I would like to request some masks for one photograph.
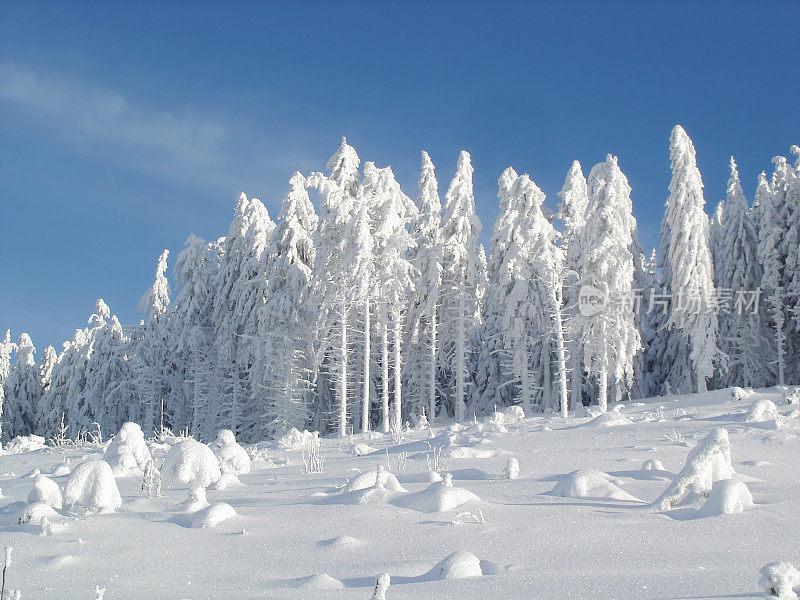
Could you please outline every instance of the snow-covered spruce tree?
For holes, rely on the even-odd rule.
[[[563,417],[568,415],[568,394],[565,346],[561,313],[564,253],[557,243],[557,233],[542,211],[545,195],[527,175],[522,175],[515,180],[510,193],[509,212],[516,215],[512,225],[511,239],[497,285],[503,292],[497,295],[503,309],[501,321],[504,347],[508,356],[512,357],[511,370],[520,382],[522,404],[527,411],[533,407],[536,389],[546,389],[545,384],[554,379],[557,385],[558,406],[547,406],[548,398],[542,397],[541,409],[559,408]]]
[[[642,349],[634,358],[634,384],[631,392],[632,398],[647,398],[657,395],[660,384],[664,380],[662,358],[658,352],[660,347],[658,343],[659,329],[663,325],[665,315],[656,310],[648,311],[648,303],[651,290],[659,289],[660,285],[656,268],[657,260],[655,248],[647,257],[638,239],[638,232],[634,230],[631,251],[634,262],[633,292],[634,296],[634,320],[636,328],[639,332]]]
[[[363,194],[359,199],[359,204],[347,225],[342,241],[344,250],[342,270],[349,284],[348,302],[352,307],[352,320],[362,324],[362,332],[363,347],[353,355],[360,355],[360,362],[353,371],[360,370],[362,388],[360,398],[362,431],[370,431],[371,384],[372,380],[370,373],[371,355],[371,302],[373,290],[375,251],[371,232],[370,205]],[[375,166],[370,163],[364,165],[365,181],[369,178],[365,175]]]
[[[518,235],[519,203],[513,202],[511,192],[518,175],[512,167],[507,167],[498,179],[499,214],[493,226],[489,259],[487,265],[487,286],[485,300],[482,305],[481,323],[475,330],[473,344],[476,350],[473,356],[474,362],[471,369],[475,383],[469,408],[472,413],[489,414],[496,408],[510,405],[514,399],[519,398],[521,379],[514,376],[519,370],[513,367],[514,355],[506,349],[503,319],[509,292],[510,267],[507,263],[509,249],[515,242],[514,236]],[[527,403],[526,407],[529,412],[532,404]]]
[[[161,401],[167,393],[167,383],[166,358],[168,333],[164,316],[170,304],[170,288],[166,276],[169,251],[165,249],[158,258],[154,281],[151,287],[144,293],[136,309],[145,314],[146,320],[137,334],[136,363],[134,367],[142,405],[139,411],[139,419],[143,424],[143,430],[146,436],[151,435],[154,431],[157,413],[160,409]]]
[[[486,288],[486,263],[485,252],[478,240],[481,224],[476,214],[472,178],[474,170],[468,152],[462,151],[459,156],[456,173],[446,194],[442,232],[443,242],[443,274],[441,315],[442,351],[441,356],[445,381],[444,386],[452,400],[454,418],[459,422],[465,420],[468,374],[466,368],[470,333],[480,321],[481,302]]]
[[[714,276],[715,287],[721,288],[726,287],[720,283],[723,269],[724,253],[724,234],[723,229],[724,213],[726,206],[724,201],[720,201],[716,206],[714,212],[709,218],[709,245],[711,253]]]
[[[765,385],[761,357],[765,355],[759,341],[760,322],[757,314],[751,314],[743,308],[737,309],[735,296],[747,297],[759,287],[761,279],[761,271],[757,256],[758,236],[757,229],[740,183],[738,169],[732,156],[730,162],[730,175],[727,185],[725,207],[723,213],[719,263],[715,263],[717,288],[729,289],[734,296],[730,312],[720,314],[720,350],[728,356],[728,371],[722,375],[722,385],[726,387],[735,385],[748,387]]]
[[[28,333],[21,333],[16,346],[16,359],[5,382],[5,393],[8,410],[7,423],[8,437],[12,438],[19,435],[28,435],[36,432],[35,409],[40,400],[41,392],[35,360],[35,348]]]
[[[632,214],[631,189],[614,156],[608,155],[605,162],[597,164],[592,170],[589,177],[590,198],[586,214],[586,223],[581,238],[581,245],[584,250],[578,264],[582,286],[593,286],[607,299],[602,310],[596,314],[579,314],[576,319],[584,349],[585,363],[589,373],[598,376],[598,406],[603,410],[607,409],[609,383],[613,386],[615,401],[622,400],[622,388],[632,384],[634,358],[640,348],[640,336],[635,326],[633,308],[631,303],[634,272],[634,263],[631,248],[636,222]]]
[[[348,331],[352,281],[342,269],[344,250],[342,239],[345,230],[352,217],[361,186],[358,170],[360,161],[353,147],[343,137],[341,145],[325,166],[331,174],[313,173],[307,178],[307,186],[316,188],[320,194],[320,218],[315,243],[316,250],[312,282],[313,305],[318,314],[314,370],[317,381],[317,405],[311,426],[323,432],[330,423],[330,413],[336,403],[336,417],[332,418],[340,435],[345,436],[347,429],[348,387]],[[335,400],[328,396],[332,390]]]
[[[795,156],[795,165],[788,170],[787,206],[791,206],[792,210],[787,216],[787,224],[786,245],[788,250],[784,276],[785,283],[792,307],[793,316],[795,324],[795,332],[800,332],[800,147],[795,145],[791,147],[791,151]]]
[[[375,270],[375,294],[382,308],[379,313],[381,317],[382,352],[383,374],[387,373],[389,362],[387,355],[388,345],[388,332],[391,327],[393,356],[393,384],[392,409],[387,413],[385,400],[389,387],[388,377],[383,377],[382,389],[384,396],[382,411],[382,425],[384,432],[392,428],[399,430],[402,423],[402,327],[406,304],[414,289],[412,277],[415,268],[406,257],[408,250],[416,245],[407,228],[409,223],[417,218],[418,212],[415,204],[402,191],[390,167],[378,168],[369,161],[364,167],[363,197],[372,214]]]
[[[293,427],[300,429],[306,426],[310,418],[311,370],[312,370],[314,321],[309,307],[315,251],[313,240],[318,220],[306,188],[305,178],[297,171],[290,180],[290,191],[284,199],[268,251],[270,270],[268,276],[270,291],[267,301],[260,313],[260,338],[264,340],[263,347],[265,354],[261,361],[265,378],[264,383],[267,401],[263,417],[263,433],[267,438],[279,435]]]
[[[248,200],[243,193],[239,198],[232,223],[223,245],[220,268],[217,274],[213,303],[212,319],[215,327],[216,355],[220,397],[222,401],[218,417],[217,428],[227,428],[246,440],[253,440],[253,430],[258,427],[259,417],[263,414],[264,394],[261,386],[262,374],[252,369],[262,354],[261,347],[264,341],[259,338],[258,315],[268,296],[268,258],[266,251],[275,225],[262,202],[255,198]]]
[[[111,315],[110,309],[102,299],[97,299],[94,313],[90,319],[91,354],[87,366],[84,394],[90,420],[100,425],[102,431],[110,432],[117,431],[121,425],[137,416],[136,401],[138,397],[130,371],[130,365],[127,359],[128,341],[116,316]]]
[[[11,356],[14,350],[15,345],[11,340],[11,331],[7,330],[4,336],[0,341],[0,446],[2,443],[4,434],[7,426],[9,408],[6,402],[4,390],[5,383],[10,372],[11,366]]]
[[[767,335],[774,340],[774,371],[778,385],[785,384],[785,317],[784,294],[781,283],[783,266],[786,258],[783,252],[782,238],[785,233],[785,224],[781,218],[781,207],[766,178],[766,174],[762,172],[759,176],[756,197],[759,219],[757,256],[763,270],[761,286],[765,299],[769,306],[768,319],[764,319]]]
[[[672,296],[668,326],[688,344],[693,378],[697,392],[704,392],[707,387],[707,380],[713,376],[715,365],[722,358],[717,345],[717,315],[712,304],[715,293],[711,253],[709,249],[708,220],[704,210],[703,186],[692,141],[680,125],[676,125],[670,136],[670,152],[672,175],[664,220],[669,232],[668,238],[662,242],[662,251],[665,255],[665,283]],[[680,375],[672,380],[681,383],[690,380],[686,374]],[[672,386],[673,391],[688,392],[685,385]]]
[[[775,168],[771,184],[771,189],[780,212],[779,220],[784,228],[781,244],[781,254],[785,257],[781,274],[781,287],[783,291],[786,310],[785,355],[785,369],[786,383],[792,384],[800,383],[800,356],[800,331],[793,326],[798,322],[794,319],[788,320],[793,315],[795,306],[798,302],[797,292],[800,285],[798,270],[800,259],[800,182],[797,171],[783,156],[773,157]]]
[[[45,430],[47,418],[51,411],[48,402],[48,392],[52,386],[54,370],[58,367],[58,356],[52,345],[48,345],[43,352],[38,368],[38,375],[39,383],[42,393],[35,408],[35,413],[36,433],[41,435]]]
[[[568,172],[564,185],[558,195],[561,200],[558,217],[564,222],[564,232],[560,243],[565,252],[564,291],[565,317],[568,346],[570,381],[570,406],[573,411],[582,405],[584,368],[582,347],[574,320],[578,310],[578,296],[581,277],[578,268],[579,261],[582,254],[581,239],[588,203],[588,185],[579,161],[574,160]]]
[[[409,308],[407,323],[410,343],[407,353],[406,386],[412,393],[412,412],[417,415],[425,413],[430,424],[435,421],[437,401],[436,376],[439,343],[438,336],[438,311],[442,278],[441,214],[442,208],[433,163],[427,153],[423,150],[421,172],[418,185],[419,193],[416,202],[419,216],[412,225],[412,235],[417,245],[409,250],[409,259],[419,273]]]
[[[173,388],[170,403],[172,407],[172,427],[181,430],[185,428],[193,435],[209,439],[213,434],[214,416],[212,412],[212,404],[215,398],[212,346],[212,326],[211,321],[213,284],[215,280],[214,244],[209,244],[199,237],[192,234],[186,240],[184,249],[180,252],[173,268],[176,290],[168,325],[169,329],[170,350],[183,383]],[[203,425],[210,426],[200,430]]]

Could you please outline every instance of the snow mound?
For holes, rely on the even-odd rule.
[[[73,509],[79,507],[91,512],[112,512],[122,506],[121,496],[114,477],[113,471],[108,463],[102,460],[91,460],[81,464],[75,469],[66,485],[63,497],[64,505]]]
[[[755,394],[754,390],[747,388],[747,389],[735,386],[730,389],[731,395],[731,401],[735,402],[745,400],[750,398],[754,396]]]
[[[355,443],[350,449],[351,454],[357,457],[364,456],[372,453],[377,451],[376,449],[364,443]]]
[[[525,414],[523,408],[520,406],[510,406],[505,408],[502,412],[504,419],[504,423],[507,424],[514,423],[525,419]]]
[[[111,440],[103,458],[111,466],[115,476],[122,477],[141,474],[145,466],[152,458],[146,443],[144,435],[140,426],[133,422],[127,422],[122,425],[117,435]]]
[[[649,459],[642,464],[641,470],[646,470],[644,471],[652,470],[665,471],[664,466],[660,460],[656,459]]]
[[[705,503],[700,510],[703,516],[708,516],[737,513],[741,513],[754,507],[755,505],[750,491],[745,482],[729,479],[717,481],[713,484],[711,491]]]
[[[633,424],[633,421],[621,414],[619,405],[611,411],[602,413],[583,425],[585,426],[598,427],[613,427]]]
[[[431,484],[430,486],[419,492],[398,498],[393,503],[399,506],[426,513],[433,513],[444,512],[456,509],[470,502],[480,502],[480,498],[470,491],[463,488],[453,486],[451,474],[447,474],[444,481]]]
[[[574,471],[560,480],[558,484],[549,493],[550,495],[568,498],[608,498],[617,500],[634,501],[638,502],[640,500],[619,487],[611,481],[611,475],[595,470],[587,469]]]
[[[761,567],[760,572],[759,586],[764,589],[764,597],[768,600],[797,600],[797,596],[792,589],[800,584],[800,573],[792,564],[785,562],[774,562]]]
[[[293,428],[278,439],[277,444],[280,449],[287,450],[301,450],[306,449],[315,438],[315,434],[306,430],[302,432],[295,428]]]
[[[342,535],[335,538],[321,541],[317,543],[317,546],[337,549],[340,548],[351,548],[365,544],[363,540],[347,535]]]
[[[63,501],[61,491],[57,483],[51,479],[43,475],[37,475],[34,480],[34,485],[28,497],[28,504],[44,503],[56,509],[61,509]]]
[[[345,586],[343,582],[324,573],[320,573],[295,580],[294,585],[297,589],[316,590],[326,590],[343,589]]]
[[[406,474],[402,475],[402,483],[426,483],[428,484],[443,481],[443,478],[438,471],[427,471],[413,474]]]
[[[237,515],[236,511],[228,503],[220,502],[211,505],[193,514],[190,524],[190,528],[212,528],[220,523],[229,519]]]
[[[242,446],[238,444],[232,431],[228,430],[221,430],[218,434],[216,440],[209,445],[218,461],[221,475],[232,475],[237,476],[241,474],[249,473],[251,469],[251,459],[247,452]]]
[[[754,402],[745,417],[745,422],[750,423],[775,422],[780,422],[780,415],[775,404],[770,400],[766,399],[762,399]]]
[[[385,470],[381,464],[375,470],[369,471],[360,474],[349,480],[343,489],[344,493],[362,490],[375,487],[377,482],[387,490],[397,492],[409,492],[399,482],[396,476],[390,472]]]
[[[469,552],[463,550],[455,552],[447,557],[432,568],[427,574],[424,575],[419,579],[429,581],[455,579],[459,579],[482,576],[483,574],[480,561],[476,556]]]
[[[7,444],[4,450],[7,455],[18,454],[25,452],[37,451],[43,449],[46,445],[44,437],[33,435],[26,436],[16,436]]]
[[[464,446],[447,447],[446,453],[449,458],[458,459],[479,459],[492,458],[498,454],[497,450]]]
[[[62,463],[53,469],[52,476],[56,477],[60,476],[67,475],[72,471],[67,463]]]
[[[35,502],[24,507],[18,514],[16,521],[19,524],[43,525],[47,523],[59,520],[61,516],[49,504],[42,502]]]
[[[727,430],[723,428],[718,428],[713,431],[690,452],[685,465],[676,478],[667,488],[654,504],[657,510],[665,511],[671,509],[681,500],[691,502],[707,496],[711,491],[714,482],[720,480],[731,479],[735,473],[731,461],[731,448]]]

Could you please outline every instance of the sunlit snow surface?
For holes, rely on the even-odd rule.
[[[362,438],[323,439],[324,473],[305,475],[301,451],[260,447],[249,471],[238,474],[242,484],[207,492],[210,507],[202,516],[181,513],[187,490],[165,487],[163,497],[151,499],[142,491],[141,476],[117,478],[123,508],[107,515],[62,509],[42,523],[17,524],[34,486],[36,469],[64,488],[70,473],[82,461],[102,459],[104,449],[98,446],[35,449],[0,457],[0,545],[14,546],[7,586],[33,600],[93,599],[95,585],[105,586],[108,600],[316,598],[370,599],[378,573],[392,576],[386,599],[687,598],[759,598],[758,578],[760,566],[776,561],[800,562],[800,418],[774,389],[733,401],[729,389],[698,396],[660,398],[624,406],[614,418],[621,426],[599,427],[588,418],[534,417],[500,427],[435,428],[407,433],[399,444],[389,435],[366,440],[376,451],[355,457],[351,447]],[[717,428],[728,430],[735,481],[745,483],[756,505],[735,504],[745,511],[718,515],[698,497],[662,513],[652,505],[686,463],[690,450]],[[569,474],[590,469],[601,488],[583,497],[561,497],[550,492],[568,488]],[[419,502],[455,489],[468,500],[449,511],[436,512],[436,502]],[[770,399],[777,407],[779,422],[748,419],[753,403]],[[428,472],[430,447],[444,446],[438,473],[452,473],[452,489]],[[518,458],[521,471],[517,479],[505,478],[509,456]],[[158,466],[169,446],[150,444]],[[374,477],[379,464],[398,478]],[[742,492],[741,486],[723,483],[716,489]],[[367,473],[357,485],[344,489],[360,472]],[[365,501],[349,501],[356,492]]]

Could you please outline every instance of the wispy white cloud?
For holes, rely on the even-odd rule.
[[[227,122],[200,117],[190,113],[180,114],[146,106],[116,90],[93,83],[34,70],[23,65],[0,62],[0,103],[15,107],[20,115],[32,120],[65,143],[93,153],[97,159],[125,165],[135,170],[183,185],[220,190],[231,193],[252,182],[265,170],[285,171],[285,156],[271,150],[262,140],[257,144],[260,155],[250,154],[237,140],[232,128]]]

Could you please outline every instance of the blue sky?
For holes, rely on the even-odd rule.
[[[37,347],[60,343],[86,322],[97,297],[103,297],[125,324],[137,321],[136,302],[152,279],[157,255],[164,247],[172,250],[170,265],[190,231],[209,239],[225,234],[239,190],[261,198],[275,218],[292,171],[320,170],[345,134],[363,159],[391,165],[409,195],[415,196],[420,149],[428,150],[436,164],[443,194],[462,147],[473,155],[477,206],[487,234],[497,214],[496,179],[508,164],[531,175],[553,202],[573,158],[581,161],[586,173],[609,152],[616,154],[632,186],[634,205],[644,244],[655,245],[669,178],[667,138],[672,125],[682,123],[696,144],[709,206],[723,197],[729,156],[735,154],[748,196],[753,193],[757,173],[770,167],[770,158],[800,143],[800,73],[797,40],[800,3],[652,3],[272,3],[16,3],[5,0],[0,7],[0,328],[31,332]]]

